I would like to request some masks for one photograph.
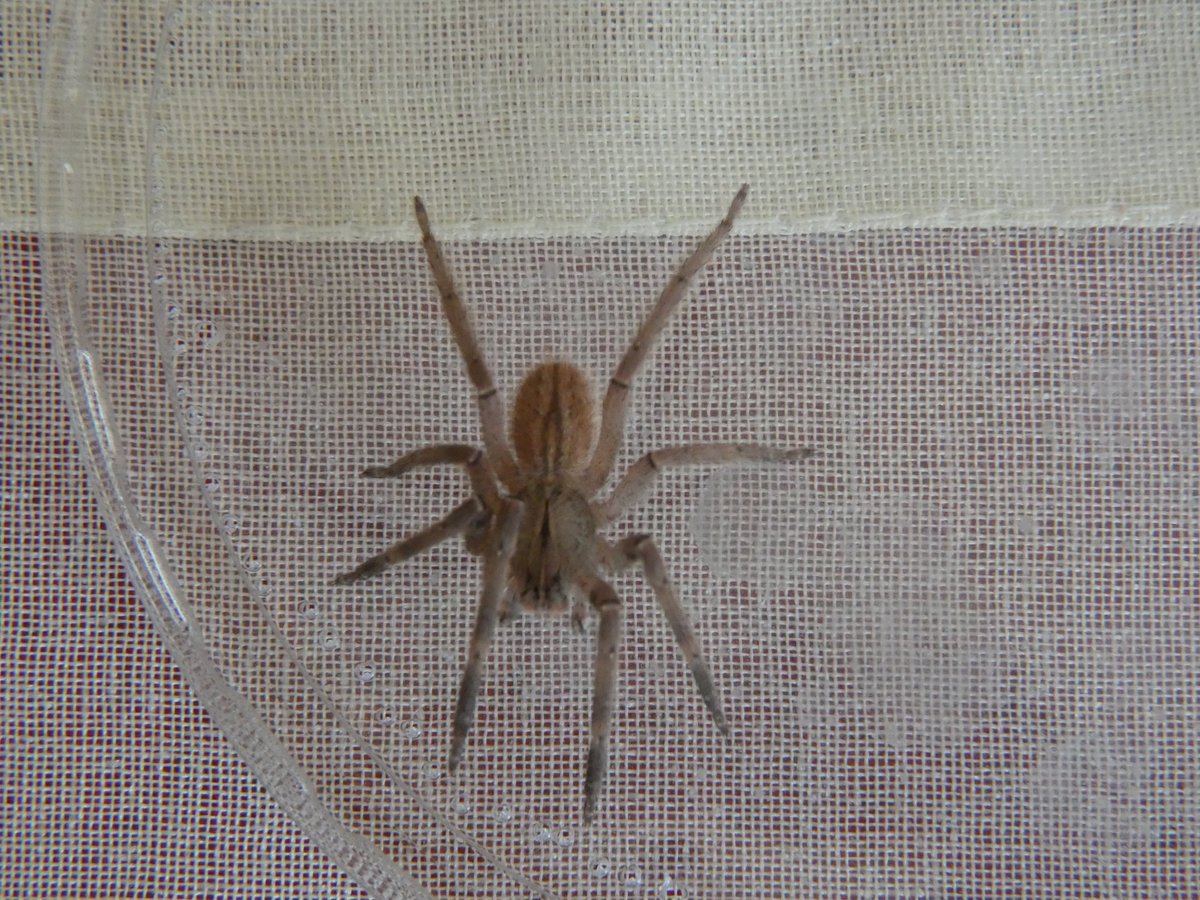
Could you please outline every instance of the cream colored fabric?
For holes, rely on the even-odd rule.
[[[960,4],[523,5],[200,2],[62,5],[46,30],[38,184],[42,277],[69,400],[84,425],[83,455],[150,614],[213,719],[302,829],[372,893],[718,896],[1187,893],[1196,891],[1198,699],[1197,308],[1197,12],[1188,4],[1014,4],[965,13]],[[611,771],[596,825],[579,824],[594,636],[576,637],[566,621],[523,619],[501,629],[489,659],[477,726],[457,775],[445,772],[450,717],[478,585],[478,564],[454,543],[354,589],[331,587],[331,576],[450,510],[466,489],[456,472],[417,473],[397,483],[362,482],[355,473],[424,443],[479,440],[473,404],[414,236],[409,198],[423,194],[503,392],[546,355],[570,357],[601,386],[660,287],[744,181],[752,186],[745,214],[640,375],[620,469],[653,448],[708,439],[817,448],[805,465],[675,473],[609,534],[654,533],[723,692],[734,735],[724,741],[707,718],[649,588],[632,573],[613,580],[627,607]],[[198,866],[220,872],[242,849],[222,843],[199,851]],[[14,105],[32,110],[32,55],[13,82]],[[186,795],[187,780],[165,771],[155,790]],[[6,219],[30,227],[19,189]],[[42,803],[61,802],[43,782],[23,788]]]
[[[866,227],[1194,223],[1200,164],[1200,122],[1192,115],[1197,71],[1194,7],[1174,2],[1067,5],[1034,1],[964,11],[960,4],[896,0],[885,3],[581,4],[567,0],[516,7],[509,3],[419,5],[377,0],[290,3],[142,2],[112,12],[95,3],[67,3],[59,13],[91,46],[55,48],[86,92],[80,112],[91,119],[81,215],[93,229],[139,232],[144,225],[146,112],[154,108],[164,192],[173,199],[172,229],[189,236],[338,240],[413,235],[407,198],[418,190],[439,210],[445,235],[656,234],[693,228],[710,217],[715,198],[749,180],[757,190],[743,231],[777,234]],[[157,43],[166,12],[179,43],[156,75]],[[31,83],[11,79],[16,111],[34,112]]]

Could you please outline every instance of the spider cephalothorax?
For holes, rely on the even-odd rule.
[[[468,550],[482,557],[483,585],[458,696],[449,760],[451,772],[458,767],[474,716],[483,664],[497,625],[520,609],[557,615],[570,611],[577,626],[591,609],[599,618],[591,720],[591,737],[585,781],[584,819],[591,821],[606,772],[621,622],[621,601],[600,573],[640,565],[668,621],[714,722],[724,734],[728,729],[719,694],[652,538],[637,534],[612,543],[598,533],[647,492],[662,468],[683,465],[802,459],[812,452],[806,449],[782,450],[754,444],[710,443],[671,447],[646,454],[623,476],[606,500],[593,499],[609,476],[622,438],[631,384],[643,360],[693,279],[728,233],[749,189],[743,184],[725,217],[671,278],[616,369],[605,395],[596,437],[591,390],[584,375],[568,361],[547,362],[530,371],[518,390],[511,417],[511,452],[505,439],[503,407],[419,197],[413,203],[431,271],[439,291],[443,310],[476,392],[484,449],[451,444],[429,446],[406,454],[390,466],[368,468],[365,477],[391,477],[428,464],[458,464],[465,469],[475,493],[441,520],[335,579],[341,585],[374,575],[456,534],[463,534]]]

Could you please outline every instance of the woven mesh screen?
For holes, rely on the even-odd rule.
[[[1196,11],[1187,4],[1012,4],[969,16],[950,3],[796,4],[436,7],[389,3],[65,4],[48,20],[40,162],[41,272],[68,400],[80,421],[83,458],[146,608],[209,714],[304,833],[378,896],[661,896],[1189,894],[1200,890],[1199,696],[1198,319]],[[334,588],[332,576],[447,513],[469,490],[460,473],[440,468],[381,483],[356,474],[426,443],[480,441],[474,404],[411,224],[410,195],[422,192],[500,388],[510,398],[523,373],[546,357],[567,357],[603,386],[655,296],[746,180],[751,202],[639,375],[618,472],[655,447],[713,440],[816,448],[806,463],[664,472],[650,498],[606,533],[654,535],[723,694],[732,735],[713,728],[650,588],[635,572],[612,576],[626,611],[610,772],[596,822],[580,823],[595,636],[560,619],[520,618],[498,632],[462,768],[447,772],[450,724],[479,588],[479,562],[451,541],[370,582]],[[203,845],[204,867],[219,872],[234,849]],[[188,781],[165,766],[155,790],[187,793]],[[155,860],[142,854],[118,870],[110,889]],[[331,891],[301,876],[282,892]]]

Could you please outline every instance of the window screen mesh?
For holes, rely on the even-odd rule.
[[[373,894],[455,896],[1156,895],[1200,892],[1198,814],[1198,317],[1196,12],[1189,4],[1002,4],[965,14],[957,4],[495,4],[148,2],[65,5],[26,23],[43,34],[39,273],[85,463],[150,615],[210,715],[301,829]],[[510,398],[525,371],[546,357],[570,358],[602,388],[656,294],[745,180],[751,201],[639,375],[617,472],[655,448],[703,441],[752,441],[818,451],[802,464],[665,471],[650,498],[605,534],[653,534],[723,694],[731,737],[713,728],[648,584],[633,571],[612,576],[626,611],[610,772],[596,823],[580,823],[595,634],[558,619],[521,618],[498,631],[462,768],[446,772],[449,727],[479,587],[479,562],[450,541],[380,578],[339,589],[331,577],[448,512],[468,491],[462,474],[440,468],[381,483],[356,476],[419,445],[479,441],[478,417],[411,223],[411,195],[423,194],[500,389]],[[108,891],[153,881],[154,855],[139,853],[94,875]],[[198,845],[199,891],[246,845]],[[140,804],[188,794],[188,777],[165,764]],[[8,780],[39,804],[77,804],[16,771]],[[18,422],[35,399],[14,375],[6,387]],[[96,738],[109,744],[133,710],[100,717]],[[281,892],[330,891],[306,866]],[[53,843],[63,825],[43,817],[28,840]],[[42,624],[79,651],[65,616]],[[230,790],[230,811],[255,806]]]

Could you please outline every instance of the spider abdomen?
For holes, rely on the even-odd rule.
[[[577,473],[586,463],[593,443],[594,427],[594,409],[590,385],[581,371],[569,362],[553,361],[541,364],[528,373],[520,385],[514,403],[510,427],[512,444],[519,464],[525,472],[540,475]]]

